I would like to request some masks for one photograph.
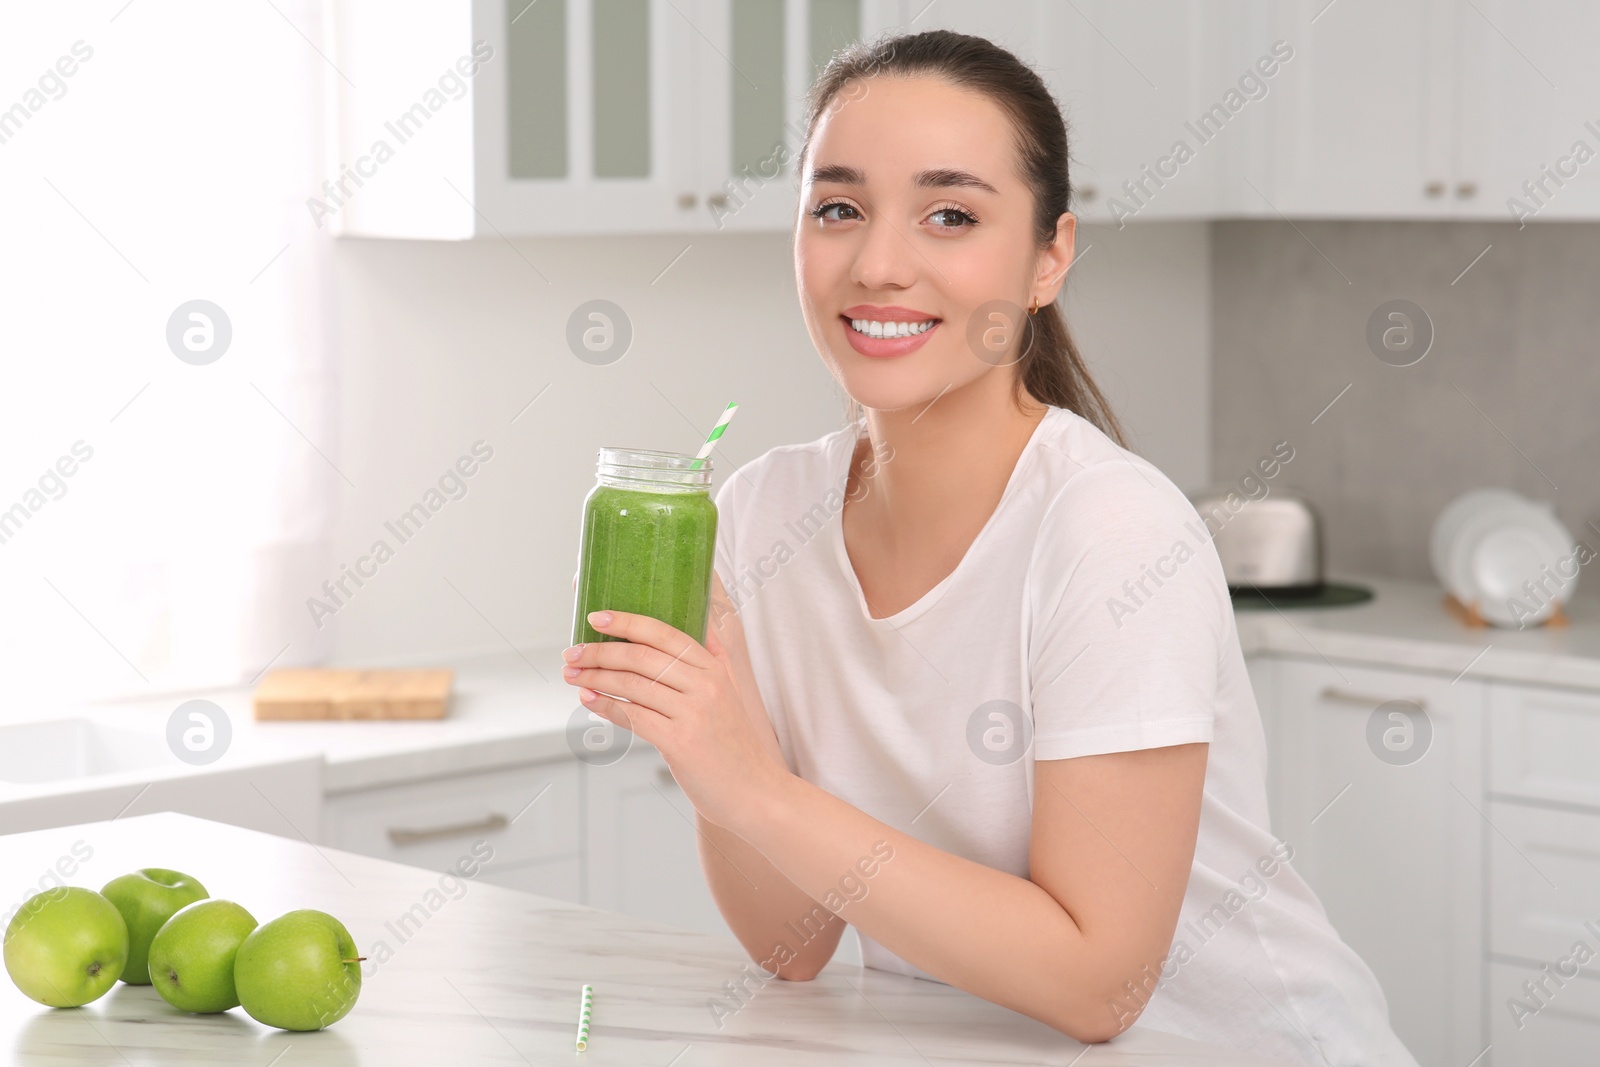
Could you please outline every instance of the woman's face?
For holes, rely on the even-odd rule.
[[[795,244],[797,281],[802,309],[813,343],[845,390],[867,409],[895,409],[930,403],[939,395],[993,373],[1008,374],[1021,349],[1013,344],[1035,295],[1043,305],[1054,299],[1072,257],[1073,216],[1063,214],[1056,243],[1041,253],[1033,238],[1033,192],[1022,180],[1011,121],[992,100],[935,78],[879,76],[845,87],[817,122],[803,175]]]

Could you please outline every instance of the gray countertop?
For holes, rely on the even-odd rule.
[[[63,856],[93,851],[68,881],[95,887],[131,869],[158,864],[200,877],[214,897],[238,901],[263,923],[293,908],[317,908],[342,920],[368,959],[358,1002],[349,1015],[325,1031],[295,1034],[258,1025],[239,1009],[213,1016],[188,1015],[166,1005],[151,988],[122,985],[82,1009],[49,1010],[0,980],[0,1058],[17,1065],[270,1065],[553,1064],[775,1067],[798,1065],[1056,1064],[1211,1067],[1271,1067],[1264,1061],[1136,1026],[1108,1043],[1087,1047],[1029,1018],[941,984],[855,968],[833,967],[811,982],[751,984],[741,1007],[729,1000],[723,985],[755,972],[738,943],[472,881],[442,895],[440,874],[179,815],[159,814],[0,837],[0,887],[8,910]],[[583,983],[594,985],[593,1023],[587,1052],[573,1050],[580,990]],[[732,1012],[718,1018],[713,1002]]]

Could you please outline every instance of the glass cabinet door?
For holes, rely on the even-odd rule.
[[[699,0],[475,0],[475,31],[494,46],[497,60],[484,65],[475,135],[479,213],[487,231],[539,233],[671,232],[704,228],[695,171],[697,110],[691,64]]]
[[[793,160],[803,139],[804,94],[832,52],[858,39],[882,0],[474,0],[474,34],[491,43],[496,56],[478,76],[473,155],[481,233],[571,233],[783,230],[792,226],[797,203]]]
[[[702,6],[707,18],[696,82],[699,95],[728,117],[723,126],[708,131],[701,145],[700,165],[706,192],[705,215],[714,230],[784,230],[792,226],[797,203],[794,163],[804,136],[804,97],[815,76],[835,50],[860,38],[862,25],[862,0],[722,0]]]

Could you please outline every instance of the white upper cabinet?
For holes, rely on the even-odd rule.
[[[1271,200],[1271,209],[1247,212],[1290,216],[1519,219],[1593,218],[1600,215],[1600,167],[1587,165],[1600,150],[1600,73],[1591,59],[1600,42],[1600,9],[1584,0],[1342,0],[1332,3],[1269,0],[1255,4],[1256,17],[1297,51],[1271,112],[1265,148],[1242,172]]]
[[[696,63],[696,107],[700,115],[697,181],[703,192],[702,216],[709,228],[729,231],[788,230],[794,226],[799,199],[795,163],[803,140],[805,94],[833,52],[857,40],[882,17],[874,10],[888,6],[860,0],[702,0],[700,30],[715,46],[702,39],[705,56]]]
[[[1053,62],[1046,60],[1043,72],[1067,115],[1075,197],[1073,209],[1084,221],[1126,223],[1133,220],[1204,217],[1216,212],[1226,160],[1236,148],[1237,135],[1225,128],[1236,121],[1228,110],[1214,112],[1243,70],[1231,70],[1238,21],[1231,9],[1193,0],[1085,0],[1081,3],[1049,5],[1045,33]]]
[[[1457,124],[1460,153],[1456,187],[1468,182],[1475,215],[1512,221],[1600,218],[1600,67],[1595,58],[1600,46],[1600,5],[1579,0],[1474,0],[1458,9],[1457,28],[1461,45]]]
[[[1326,6],[1294,0],[1273,0],[1255,6],[1254,19],[1275,39],[1284,40],[1295,52],[1265,105],[1263,135],[1269,148],[1243,169],[1240,179],[1254,198],[1244,214],[1303,216],[1444,216],[1453,208],[1453,143],[1454,15],[1449,0],[1339,0]]]
[[[1198,0],[636,0],[442,0],[399,13],[381,0],[330,0],[328,181],[306,203],[317,223],[344,234],[419,238],[620,233],[783,231],[794,225],[805,92],[835,48],[878,33],[948,28],[989,37],[1036,66],[1068,114],[1076,212],[1089,221],[1119,223],[1167,218],[1330,217],[1600,219],[1600,5],[1577,0],[1245,0],[1224,5]]]
[[[392,5],[373,0],[336,0],[331,9],[330,115],[332,163],[322,222],[347,235],[458,239],[478,236],[682,232],[789,228],[797,203],[792,155],[800,148],[804,94],[831,51],[857,39],[873,18],[871,0],[445,0],[398,15]]]

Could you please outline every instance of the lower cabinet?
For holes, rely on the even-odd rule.
[[[1551,978],[1550,960],[1542,964],[1494,961],[1489,964],[1489,1017],[1492,1048],[1484,1062],[1496,1067],[1590,1067],[1600,1060],[1600,980],[1592,977],[1593,965],[1584,968],[1575,978]]]
[[[1411,672],[1284,658],[1274,663],[1272,697],[1280,812],[1272,831],[1295,847],[1294,863],[1320,898],[1335,929],[1375,973],[1387,998],[1392,1026],[1420,1063],[1468,1065],[1488,1043],[1482,1016],[1484,971],[1483,918],[1485,817],[1483,736],[1485,693],[1482,683]]]
[[[586,903],[600,908],[697,931],[733,937],[714,902],[699,864],[694,810],[655,748],[635,738],[623,757],[607,764],[597,761],[580,763],[586,801],[588,894]]]
[[[1421,1063],[1485,1067],[1591,1067],[1600,1061],[1600,693],[1502,682],[1484,683],[1420,672],[1262,654],[1248,661],[1269,744],[1273,832],[1296,846],[1295,864],[1320,897],[1335,928],[1372,968],[1384,988],[1394,1028]]]
[[[477,878],[484,882],[589,905],[690,930],[732,937],[712,898],[699,864],[693,809],[656,750],[634,738],[619,759],[603,753],[326,795],[324,802],[322,843],[332,847],[440,872],[492,849]]]
[[[1277,691],[1277,660],[1267,656],[1253,655],[1246,658],[1246,666],[1255,699],[1262,722],[1266,745],[1269,755],[1266,778],[1267,801],[1271,828],[1275,834],[1282,822],[1280,778],[1281,762],[1276,756],[1280,749],[1278,742]]]
[[[1494,827],[1488,850],[1490,989],[1487,1007],[1493,1046],[1489,1059],[1493,1067],[1588,1067],[1600,1061],[1600,758],[1600,694],[1544,687],[1495,684],[1490,691],[1490,817]]]
[[[581,783],[576,762],[563,760],[423,780],[326,796],[323,811],[323,843],[335,848],[443,872],[464,859],[481,861],[479,880],[581,903],[582,841]]]

